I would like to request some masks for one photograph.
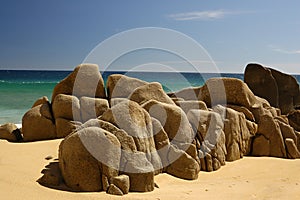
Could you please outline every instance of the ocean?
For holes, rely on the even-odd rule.
[[[51,99],[52,91],[56,84],[68,75],[72,71],[41,71],[19,70],[0,70],[0,124],[11,122],[17,124],[21,124],[22,118],[26,111],[28,111],[36,100],[37,99],[43,96],[47,96],[50,101]],[[195,86],[202,86],[206,80],[212,77],[231,77],[243,80],[243,74],[224,73],[220,74],[204,73],[191,73],[157,72],[123,72],[120,71],[116,72],[107,72],[101,73],[105,82],[106,82],[108,76],[112,74],[125,74],[128,76],[138,78],[150,82],[160,82],[166,92],[175,91],[188,87]],[[295,75],[296,79],[300,82],[300,75]]]

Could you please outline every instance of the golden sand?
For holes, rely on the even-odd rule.
[[[41,171],[51,162],[57,157],[58,147],[61,140],[57,140],[28,143],[10,143],[1,139],[0,144],[0,193],[1,199],[20,199],[29,200],[38,199],[65,200],[70,199],[74,200],[95,199],[162,199],[223,199],[300,199],[300,160],[293,160],[273,158],[264,158],[246,157],[240,160],[234,162],[228,163],[218,171],[209,173],[207,172],[200,172],[198,180],[194,181],[187,181],[176,178],[166,174],[161,174],[155,177],[155,181],[159,187],[152,192],[146,193],[133,193],[120,197],[109,195],[104,192],[86,193],[78,193],[48,188],[41,185],[35,181],[42,176]],[[46,160],[45,158],[50,156],[54,158],[51,160]]]

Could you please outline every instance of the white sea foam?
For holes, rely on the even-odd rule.
[[[18,129],[22,128],[22,124],[14,124],[18,127],[16,128],[20,128]]]

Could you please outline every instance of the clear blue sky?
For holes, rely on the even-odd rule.
[[[98,0],[0,0],[0,69],[72,69],[78,64],[82,62],[87,55],[97,44],[115,34],[129,29],[143,27],[160,27],[172,29],[179,31],[193,38],[205,48],[216,62],[219,69],[224,72],[243,72],[245,65],[250,62],[258,62],[284,71],[288,73],[300,73],[300,1],[294,0],[218,0],[214,1],[202,0],[166,0],[162,1],[154,0],[149,1],[143,0],[110,0],[104,1]]]

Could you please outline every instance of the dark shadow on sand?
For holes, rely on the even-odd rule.
[[[41,172],[43,174],[42,177],[37,180],[38,183],[43,186],[48,188],[62,191],[73,192],[80,192],[71,189],[67,186],[66,185],[63,180],[59,167],[59,164],[58,159],[52,159],[52,161],[47,165],[45,167]]]

